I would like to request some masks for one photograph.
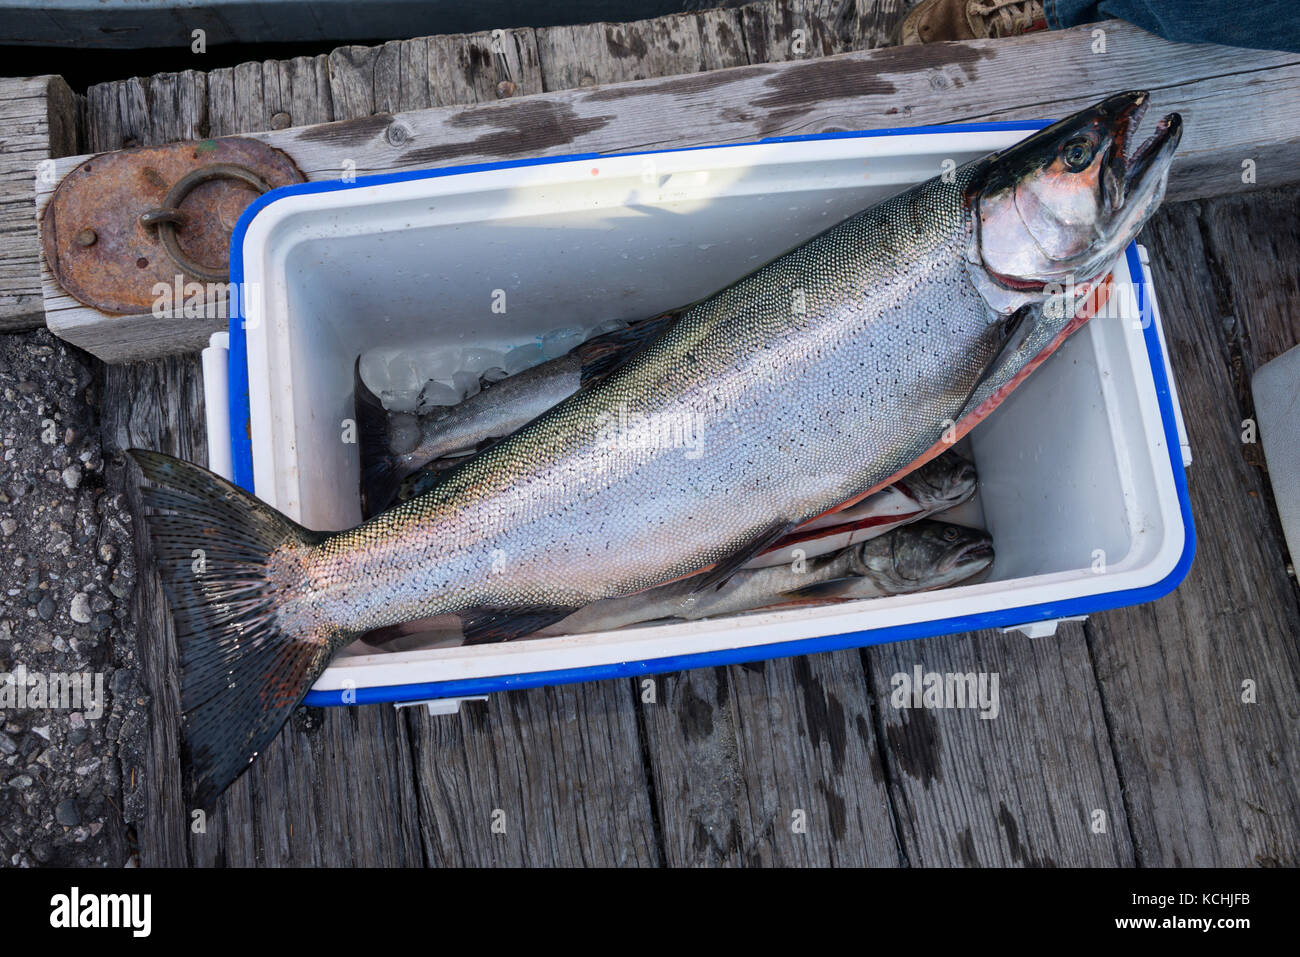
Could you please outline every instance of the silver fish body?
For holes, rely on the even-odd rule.
[[[420,417],[418,435],[412,437],[415,441],[395,442],[393,450],[406,474],[439,457],[472,449],[483,440],[509,434],[577,391],[581,383],[581,361],[577,354],[569,353],[506,378],[453,406]]]
[[[957,584],[987,569],[993,561],[992,539],[983,531],[922,519],[865,542],[805,560],[741,571],[717,588],[698,590],[689,579],[661,586],[634,595],[600,601],[578,611],[540,633],[546,635],[584,634],[666,619],[694,620],[743,613],[785,603],[811,603],[875,598],[924,591]]]
[[[434,489],[355,529],[332,536],[302,560],[310,587],[287,597],[281,614],[349,635],[405,620],[467,609],[571,609],[691,574],[743,552],[885,482],[932,447],[960,411],[1000,346],[988,304],[971,281],[964,256],[974,227],[965,191],[978,167],[967,166],[950,183],[934,179],[836,226],[691,309],[667,333],[593,388],[581,391],[445,477]]]

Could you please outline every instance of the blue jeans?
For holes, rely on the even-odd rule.
[[[1043,0],[1050,28],[1057,29],[1114,18],[1127,21],[1167,40],[1179,42],[1208,42],[1226,45],[1300,53],[1300,3],[1294,0],[1139,0]]]

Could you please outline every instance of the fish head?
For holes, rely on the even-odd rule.
[[[973,463],[955,451],[950,450],[926,463],[901,479],[900,483],[905,491],[926,511],[939,511],[959,504],[967,500],[974,494],[977,483],[977,473]]]
[[[987,569],[992,563],[994,555],[991,536],[981,530],[933,520],[922,520],[902,527],[883,537],[865,542],[858,546],[854,564],[856,573],[869,577],[887,594],[898,594],[944,587],[961,582]]]
[[[1038,131],[1022,141],[987,158],[971,182],[969,200],[976,219],[968,259],[978,274],[977,284],[997,313],[1007,315],[1026,304],[1046,301],[1053,287],[1087,284],[1102,279],[1163,199],[1169,167],[1181,136],[1182,120],[1176,112],[1162,118],[1149,138],[1136,147],[1136,131],[1150,100],[1147,91],[1119,93]]]

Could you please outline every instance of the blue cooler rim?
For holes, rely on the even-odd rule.
[[[309,692],[302,703],[314,706],[415,702],[443,698],[469,697],[504,691],[624,677],[634,677],[778,658],[1058,619],[1153,601],[1168,594],[1181,583],[1190,570],[1196,550],[1196,536],[1168,376],[1155,322],[1148,322],[1144,334],[1184,529],[1184,549],[1173,570],[1161,581],[1148,586],[1000,610],[852,632],[744,647],[545,671],[430,682]],[[769,137],[757,141],[608,154],[583,153],[362,176],[350,182],[336,180],[306,182],[280,187],[258,197],[242,214],[230,239],[230,281],[239,289],[243,283],[243,240],[252,220],[267,206],[285,197],[491,170],[750,145],[898,135],[1017,130],[1033,131],[1051,124],[1051,119],[894,128]],[[229,406],[234,482],[253,492],[250,405],[242,295],[238,297],[229,319]],[[1141,315],[1147,315],[1147,283],[1134,241],[1125,252]]]

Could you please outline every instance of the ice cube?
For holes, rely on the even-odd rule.
[[[477,374],[468,370],[458,370],[453,375],[453,386],[460,394],[462,398],[467,398],[476,394],[480,391],[479,379]]]
[[[431,379],[445,382],[450,381],[455,371],[464,367],[464,350],[456,347],[439,347],[426,349],[413,353],[413,358],[421,375],[421,383]]]
[[[377,350],[371,350],[360,356],[359,370],[361,379],[370,390],[377,395],[390,390],[392,386],[388,357]]]
[[[500,366],[504,355],[501,351],[474,347],[464,349],[460,368],[478,374],[489,368]]]
[[[408,411],[413,408],[425,379],[422,376],[413,356],[409,354],[398,354],[388,362],[389,387],[381,392],[386,408],[399,411]]]
[[[542,349],[547,359],[557,358],[566,354],[583,341],[583,334],[581,330],[573,328],[565,328],[548,333],[542,337]]]
[[[404,454],[413,451],[418,445],[421,438],[421,430],[419,422],[415,416],[405,413],[394,414],[389,418],[388,435],[390,450],[396,454]]]
[[[615,331],[621,330],[628,327],[628,323],[624,321],[615,319],[602,322],[591,330],[587,337],[589,339]]]
[[[380,400],[386,410],[393,412],[411,412],[416,409],[418,402],[418,393],[407,391],[400,391],[386,390],[380,393]]]
[[[480,377],[480,387],[483,388],[501,381],[509,376],[509,373],[503,368],[499,366],[494,366],[483,371]]]
[[[502,365],[512,375],[525,370],[544,361],[546,357],[541,344],[531,343],[516,347],[507,352],[503,358]]]
[[[439,380],[429,380],[419,395],[419,408],[426,409],[438,406],[451,406],[460,402],[462,397],[461,391],[453,385]]]

